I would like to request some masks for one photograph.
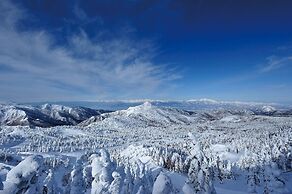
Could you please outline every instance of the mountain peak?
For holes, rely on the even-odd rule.
[[[271,113],[276,111],[276,108],[275,108],[271,106],[267,105],[268,106],[264,106],[263,105],[262,110],[267,113]]]
[[[143,112],[146,110],[148,110],[154,107],[153,106],[149,101],[147,101],[142,104],[137,106],[129,107],[126,111],[128,114],[139,113],[142,111]]]
[[[151,102],[147,101],[143,103],[142,106],[147,107],[151,107],[152,106]]]

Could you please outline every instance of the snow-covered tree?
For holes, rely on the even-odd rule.
[[[170,179],[165,173],[161,172],[160,173],[156,179],[154,183],[153,188],[152,194],[170,194],[174,193],[172,184]]]
[[[4,187],[3,192],[6,193],[41,193],[42,191],[42,186],[38,184],[38,179],[42,172],[41,170],[43,163],[43,159],[42,157],[37,155],[38,156],[29,156],[8,172],[6,180],[4,184]]]
[[[198,194],[205,193],[212,194],[216,193],[216,192],[213,185],[213,171],[211,171],[209,166],[209,162],[202,149],[201,146],[200,142],[195,139],[192,135],[190,135],[192,143],[190,154],[191,161],[188,174],[188,179],[187,184],[191,185],[192,188],[195,193],[200,193]]]

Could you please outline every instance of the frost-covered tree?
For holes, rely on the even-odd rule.
[[[108,191],[110,184],[113,178],[112,177],[112,164],[108,152],[104,150],[101,150],[100,152],[100,156],[94,155],[91,156],[91,160],[92,160],[91,164],[92,168],[92,177],[93,175],[92,188],[91,193],[94,194],[104,193]]]
[[[272,163],[268,165],[265,167],[264,182],[265,183],[264,188],[264,193],[267,194],[279,194],[284,193],[286,192],[285,187],[285,183],[283,179],[281,177],[281,173],[276,163],[272,162]]]
[[[38,179],[42,172],[41,170],[43,163],[43,159],[42,157],[37,155],[38,156],[29,156],[8,172],[3,191],[5,193],[20,193],[18,194],[25,193],[30,194],[37,193],[41,193],[42,191],[42,186],[38,184]]]
[[[71,173],[71,184],[70,193],[73,194],[85,193],[86,189],[86,184],[83,178],[82,170],[82,159],[78,159],[80,160],[77,160],[76,164],[73,168],[72,172]]]
[[[248,169],[247,182],[247,189],[249,194],[257,194],[257,189],[256,189],[258,185],[259,179],[257,176],[257,175],[254,169],[253,168],[249,168],[251,169]]]
[[[120,174],[118,172],[114,171],[112,174],[113,180],[110,185],[109,188],[109,192],[112,194],[119,194],[121,191],[123,185],[122,184],[122,178]]]
[[[190,156],[191,160],[189,169],[188,176],[187,184],[191,185],[192,189],[193,189],[194,193],[200,193],[198,194],[205,193],[213,194],[216,193],[216,192],[213,185],[213,171],[211,171],[209,166],[209,162],[202,149],[201,146],[200,142],[195,139],[192,135],[190,135],[191,141],[192,139],[192,144],[190,152]]]
[[[122,189],[121,193],[130,193],[133,189],[134,186],[133,179],[131,172],[129,167],[126,167],[124,171],[125,171],[124,174],[125,172],[125,176]]]
[[[165,173],[161,172],[160,173],[156,179],[154,183],[153,188],[152,194],[170,194],[174,193],[172,184],[170,179]]]

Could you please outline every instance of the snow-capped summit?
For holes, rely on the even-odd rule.
[[[142,110],[143,109],[144,110],[149,109],[155,105],[152,105],[152,103],[148,101],[144,102],[143,104],[136,106],[127,108],[129,109],[127,110]]]
[[[143,107],[151,107],[152,106],[151,102],[147,101],[143,103]]]
[[[266,105],[268,106],[263,106],[262,109],[263,112],[266,113],[272,113],[276,111],[276,108],[275,108],[271,106]]]
[[[154,106],[149,102],[147,101],[142,104],[137,106],[131,107],[130,107],[126,110],[122,112],[124,112],[129,115],[132,114],[136,114],[136,113],[138,114],[144,111],[147,111],[151,109],[151,108],[155,108],[155,106]]]
[[[64,105],[50,104],[46,103],[46,104],[40,106],[41,109],[44,110],[53,110],[58,111],[65,110],[69,110],[73,109],[71,107],[63,106]]]
[[[51,109],[52,107],[52,105],[47,103],[40,106],[42,107],[40,108],[45,109]]]

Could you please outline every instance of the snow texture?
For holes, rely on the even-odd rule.
[[[20,193],[32,194],[39,193],[64,193],[79,194],[84,193],[135,194],[139,193],[148,194],[183,194],[206,194],[241,194],[245,193],[270,194],[278,193],[283,194],[292,193],[292,122],[292,117],[289,112],[261,105],[252,110],[242,107],[235,109],[220,109],[189,111],[173,108],[156,106],[154,102],[146,102],[140,105],[121,110],[93,115],[78,125],[71,126],[39,127],[30,125],[32,122],[27,114],[29,109],[31,114],[42,110],[42,114],[48,115],[53,118],[65,121],[70,120],[72,115],[82,115],[78,110],[76,114],[73,109],[46,104],[38,108],[25,106],[25,111],[13,105],[2,105],[0,113],[1,122],[5,120],[6,125],[0,126],[0,192],[5,194]],[[25,124],[25,117],[30,126],[7,126],[8,121],[17,120]],[[210,105],[219,103],[205,99],[200,103],[205,103]],[[64,115],[60,112],[69,113]]]

